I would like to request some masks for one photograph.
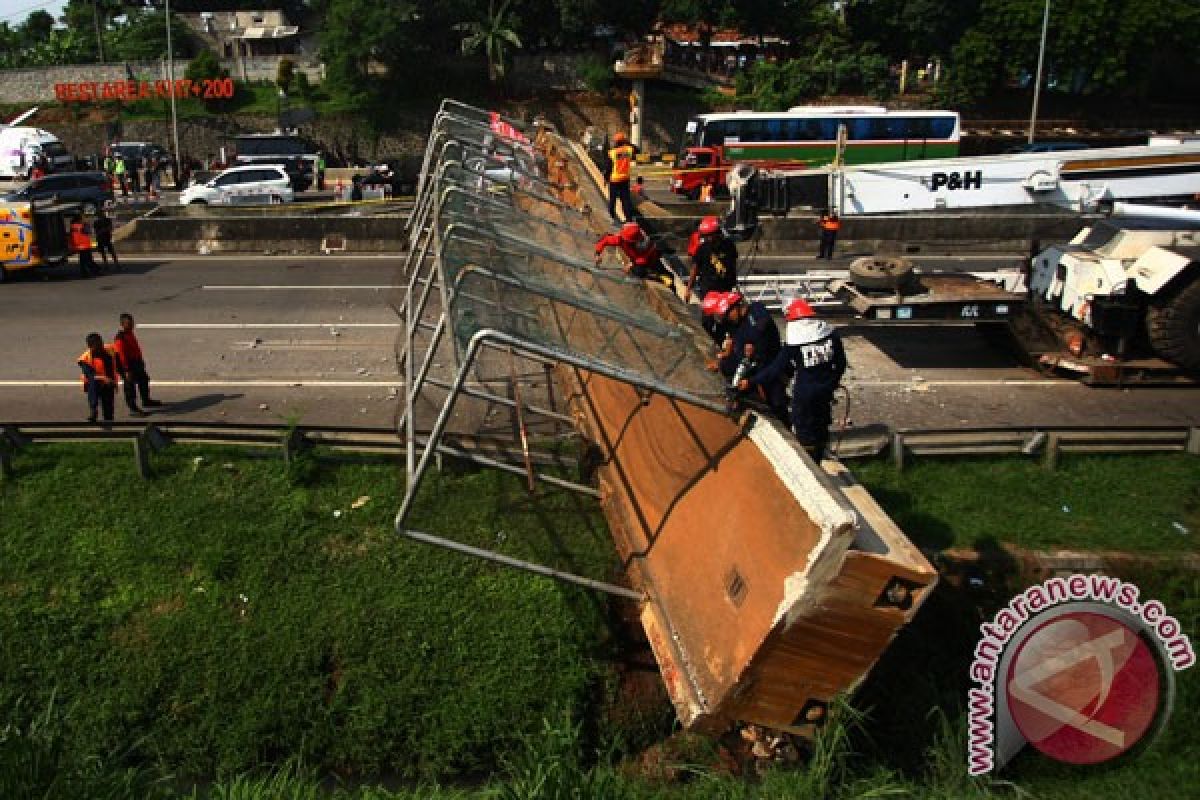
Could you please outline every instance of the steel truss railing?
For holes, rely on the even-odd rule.
[[[546,369],[548,391],[553,366],[571,367],[633,386],[640,390],[723,413],[727,410],[718,389],[707,395],[668,378],[684,367],[682,358],[656,363],[638,350],[636,337],[685,349],[684,331],[648,312],[642,316],[607,297],[602,287],[627,293],[640,282],[593,264],[585,213],[558,199],[545,176],[523,171],[536,162],[529,144],[497,133],[487,112],[447,100],[434,120],[410,225],[403,294],[394,305],[403,320],[397,354],[404,381],[401,411],[396,425],[405,442],[405,492],[394,522],[397,532],[410,538],[629,599],[642,599],[640,593],[410,528],[408,523],[423,481],[436,454],[447,450],[442,440],[463,396],[503,405],[516,414],[524,458],[510,461],[489,457],[486,465],[526,476],[532,489],[535,480],[590,497],[598,496],[595,487],[533,467],[526,433],[527,418],[564,426],[573,424],[569,416],[526,399],[518,389],[517,360]],[[595,352],[582,352],[570,345],[561,321],[550,323],[544,307],[561,307],[587,320]],[[501,357],[488,362],[491,367],[507,358],[513,387],[511,398],[489,390],[482,376],[482,359],[487,352]],[[511,156],[513,180],[504,181],[463,167],[464,160],[499,153]],[[438,410],[429,433],[417,435],[417,409],[427,403]],[[438,358],[453,370],[451,381],[431,374]],[[570,291],[580,279],[602,290],[594,293]],[[630,353],[640,354],[644,363],[627,364]],[[484,318],[463,319],[474,309],[485,312]],[[540,339],[521,335],[523,330],[545,333]],[[473,452],[462,457],[484,464]],[[481,376],[473,386],[469,379],[473,373]],[[486,323],[488,317],[509,325]]]

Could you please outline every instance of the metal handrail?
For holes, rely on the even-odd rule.
[[[1017,425],[958,429],[950,428],[925,429],[881,427],[876,431],[844,438],[840,458],[860,458],[880,456],[892,446],[897,436],[911,454],[959,456],[1004,455],[995,448],[1008,448],[1011,454],[1032,455],[1029,444],[1056,436],[1064,449],[1082,445],[1112,448],[1105,452],[1185,452],[1200,455],[1200,426],[1107,426],[1065,425],[1045,426]],[[60,442],[131,441],[151,430],[169,439],[197,444],[212,443],[281,446],[286,435],[293,432],[299,439],[316,446],[330,446],[349,452],[405,451],[405,440],[392,428],[349,426],[283,425],[267,423],[197,422],[167,420],[160,422],[112,422],[103,424],[47,421],[0,423],[0,451],[35,443]],[[1031,449],[1043,451],[1045,444]]]

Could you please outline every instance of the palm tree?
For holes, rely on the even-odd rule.
[[[506,47],[522,48],[522,44],[517,34],[512,28],[515,21],[507,11],[511,0],[504,0],[498,9],[495,8],[495,0],[489,0],[488,12],[485,20],[465,23],[457,27],[468,34],[462,41],[462,49],[465,54],[476,51],[482,46],[484,50],[487,64],[489,82],[495,84],[504,76],[505,66]]]

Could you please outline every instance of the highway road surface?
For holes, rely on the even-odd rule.
[[[209,256],[182,258],[128,258],[123,272],[89,280],[79,279],[72,268],[18,277],[0,287],[0,327],[4,356],[0,361],[0,422],[45,421],[82,422],[87,412],[75,362],[87,333],[95,330],[110,339],[124,310],[136,316],[156,396],[168,404],[149,419],[385,426],[393,424],[400,384],[393,353],[399,323],[388,304],[400,259],[382,256],[274,257]],[[853,427],[880,425],[920,428],[1004,425],[1200,425],[1200,388],[1102,389],[1042,377],[986,344],[971,328],[886,328],[849,325],[843,329],[849,352],[850,419]],[[117,419],[129,418],[119,399]]]

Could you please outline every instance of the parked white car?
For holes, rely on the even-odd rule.
[[[185,189],[180,196],[180,205],[281,203],[294,201],[294,195],[287,172],[279,165],[251,165],[230,168],[220,173],[206,182],[193,184]]]

